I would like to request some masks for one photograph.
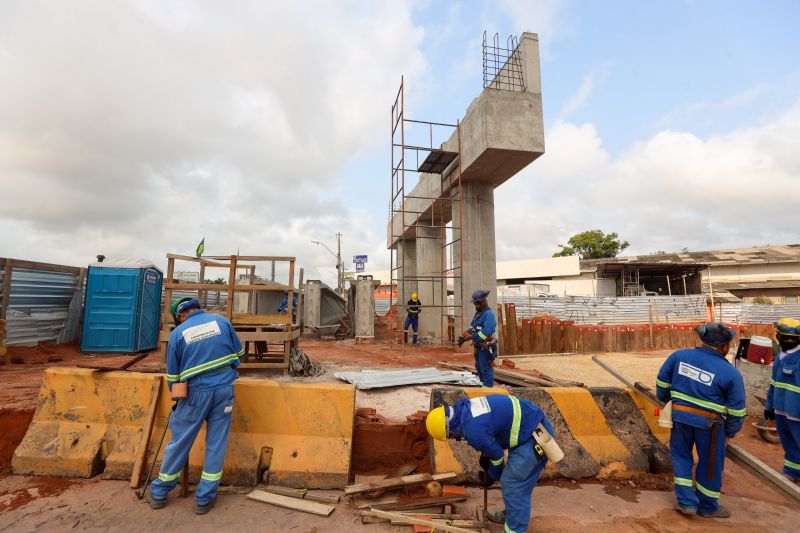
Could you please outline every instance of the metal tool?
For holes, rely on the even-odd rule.
[[[149,483],[151,477],[159,454],[168,429],[169,429],[169,422],[174,409],[174,405],[172,410],[171,409],[163,432],[157,448],[154,455],[152,463],[147,475],[143,486],[141,490],[136,492],[137,498],[142,501],[146,493]]]

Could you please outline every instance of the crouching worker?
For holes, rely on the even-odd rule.
[[[206,454],[203,470],[196,491],[196,514],[205,514],[213,507],[222,474],[232,416],[234,397],[234,382],[238,376],[239,357],[243,355],[242,345],[232,325],[226,318],[216,314],[205,314],[196,298],[179,298],[172,303],[171,312],[177,326],[170,336],[167,357],[167,381],[173,398],[176,402],[169,420],[171,438],[165,449],[158,478],[152,483],[150,504],[153,509],[164,508],[167,495],[175,486],[202,424],[206,422]]]
[[[723,324],[714,322],[697,327],[696,331],[702,344],[699,348],[676,350],[667,359],[658,373],[656,381],[658,399],[672,402],[672,424],[670,447],[674,473],[674,487],[679,511],[684,514],[720,518],[730,517],[730,512],[719,503],[726,449],[726,438],[733,438],[742,426],[745,414],[745,391],[742,375],[726,360],[735,332]],[[693,481],[693,448],[696,448],[698,459]]]
[[[531,515],[531,502],[532,492],[547,462],[544,451],[534,438],[534,430],[539,440],[551,440],[554,431],[551,423],[540,408],[529,401],[506,395],[494,394],[470,399],[461,399],[452,406],[439,407],[431,411],[426,418],[426,426],[429,434],[435,439],[444,440],[451,438],[458,440],[465,439],[471,447],[481,452],[481,482],[486,487],[499,479],[506,511],[487,513],[489,519],[498,523],[505,522],[504,532],[521,533],[527,530]],[[508,450],[507,464],[504,458],[504,450]]]

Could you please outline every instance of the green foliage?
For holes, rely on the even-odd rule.
[[[615,257],[624,250],[629,247],[629,241],[620,241],[618,234],[614,232],[607,234],[600,230],[589,230],[577,234],[571,237],[568,241],[568,245],[558,245],[562,250],[553,254],[553,257],[561,257],[574,255],[578,255],[582,259],[594,259]]]
[[[209,279],[205,279],[204,283],[211,284],[227,284],[227,282],[224,278],[220,277],[213,280]]]
[[[756,296],[752,301],[752,303],[756,304],[767,305],[774,305],[774,303],[769,297],[765,296]]]

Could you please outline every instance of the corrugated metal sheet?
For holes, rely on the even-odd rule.
[[[77,274],[18,268],[14,267],[12,271],[9,302],[6,319],[6,334],[5,344],[9,346],[32,346],[42,342],[73,342],[77,335],[77,324],[80,319],[82,290],[76,290]],[[78,303],[73,305],[76,298]]]
[[[707,316],[706,300],[704,295],[637,297],[586,297],[580,296],[531,298],[508,295],[500,298],[498,303],[514,303],[517,319],[529,318],[539,313],[546,313],[562,320],[571,320],[578,324],[647,324],[650,319],[650,313],[653,312],[653,321],[657,319],[662,322],[668,317],[671,323],[687,323],[704,321]]]
[[[478,377],[470,372],[462,371],[441,371],[435,368],[419,368],[390,371],[366,370],[358,372],[341,372],[335,373],[335,377],[353,384],[360,390],[367,389],[416,384],[445,383],[479,386],[480,382]]]
[[[738,302],[740,303],[725,303],[717,305],[715,317],[727,323],[756,324],[771,324],[781,318],[788,317],[796,318],[800,317],[800,304],[784,304],[768,305]]]

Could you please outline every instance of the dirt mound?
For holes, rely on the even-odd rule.
[[[9,474],[11,471],[11,461],[14,451],[23,438],[33,417],[34,409],[21,410],[5,409],[0,409],[0,475]]]

